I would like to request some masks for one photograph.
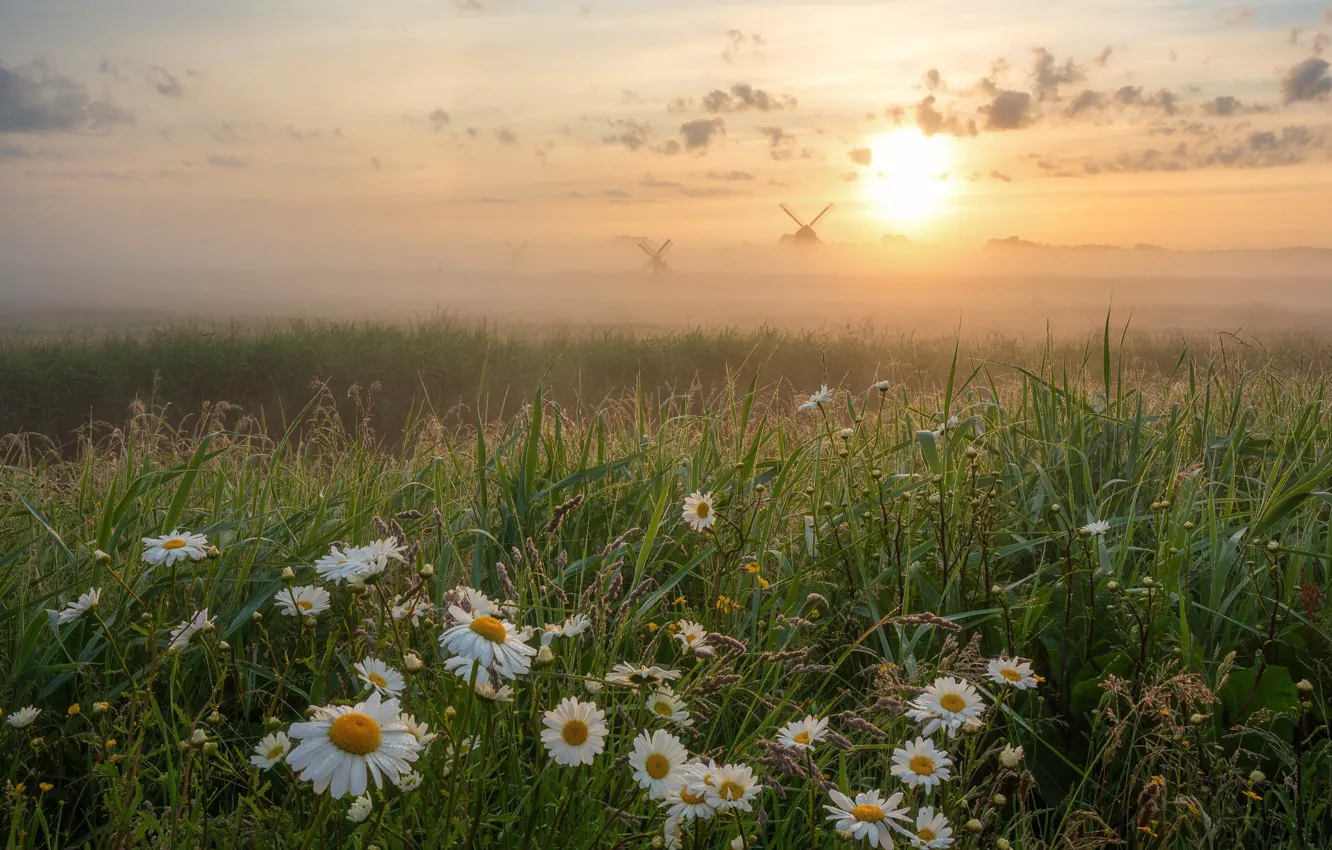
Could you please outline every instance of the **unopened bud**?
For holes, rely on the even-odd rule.
[[[204,742],[202,749],[205,754],[215,754],[218,750],[218,744],[213,741]]]
[[[1118,581],[1112,580],[1106,584],[1107,589],[1113,592],[1121,590],[1121,585]]]
[[[281,575],[282,581],[289,583],[295,580],[295,571],[289,566],[283,568]]]
[[[1147,576],[1142,579],[1142,584],[1144,587],[1151,588],[1156,585],[1156,581],[1150,576]]]
[[[1194,713],[1189,717],[1189,722],[1193,725],[1197,726],[1205,723],[1207,719],[1206,715],[1199,713]]]
[[[424,564],[417,571],[419,576],[423,578],[428,578],[434,575],[434,567],[430,564]]]
[[[652,850],[664,850],[665,846],[665,838],[661,835],[657,835],[652,838],[651,845]]]
[[[262,613],[258,611],[254,611],[251,615],[252,622],[258,623],[262,621],[263,617]]]
[[[1267,778],[1262,771],[1256,769],[1251,771],[1248,777],[1249,782],[1254,785],[1259,785],[1265,782]]]
[[[264,719],[264,725],[265,729],[270,731],[279,727],[282,725],[282,721],[278,717],[270,716]]]
[[[99,549],[94,551],[93,556],[94,561],[101,563],[109,561],[111,556],[107,553]]]
[[[1003,594],[1003,589],[1000,585],[996,584],[991,586],[989,591],[991,595],[998,596]]]
[[[448,706],[445,711],[445,715],[446,719],[451,720],[455,718],[457,714],[456,709],[452,706]]]
[[[979,456],[979,451],[973,446],[968,446],[964,452],[965,456],[970,459],[974,459]]]
[[[202,729],[196,728],[188,738],[188,744],[198,746],[206,742],[207,738],[206,732]]]
[[[418,672],[424,667],[424,663],[421,657],[415,652],[408,652],[405,656],[403,661],[404,669],[409,672]]]
[[[209,559],[218,559],[221,555],[220,549],[214,545],[210,545],[205,551],[206,557]]]
[[[220,651],[224,652],[230,652],[232,648],[229,642],[224,640],[219,642],[218,647]]]
[[[1296,683],[1296,687],[1299,692],[1306,694],[1311,694],[1314,690],[1313,684],[1306,678]]]
[[[1060,503],[1055,503],[1050,506],[1051,513],[1058,514],[1060,513],[1062,509]]]
[[[1007,797],[1001,793],[996,793],[991,796],[991,802],[996,806],[1001,807],[1007,804]]]
[[[105,714],[110,708],[109,702],[100,701],[98,702],[94,702],[92,710],[94,715],[98,715]]]
[[[1281,544],[1278,541],[1274,540],[1270,540],[1267,544],[1267,550],[1272,553],[1280,552],[1281,548]]]
[[[317,623],[316,619],[312,616],[306,616],[302,617],[302,625],[308,629],[312,629],[316,627]]]
[[[980,820],[975,818],[970,818],[965,824],[965,828],[969,833],[977,834],[983,831],[984,826]]]
[[[996,839],[994,847],[995,846],[996,850],[1011,850],[1013,844],[1003,837]]]
[[[211,725],[220,725],[224,720],[223,715],[215,709],[207,716],[207,722]]]
[[[538,651],[536,656],[532,663],[535,668],[542,668],[550,666],[555,663],[556,659],[554,653],[548,645],[543,645]]]
[[[1191,521],[1187,521],[1183,523],[1183,528],[1186,530],[1192,530],[1196,525]]]

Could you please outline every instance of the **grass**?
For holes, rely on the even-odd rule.
[[[174,417],[159,395],[69,453],[9,440],[0,503],[0,702],[8,719],[27,704],[42,709],[33,725],[0,730],[7,838],[12,846],[640,847],[664,844],[665,811],[635,784],[625,760],[640,730],[668,727],[692,753],[753,767],[763,788],[751,807],[686,824],[682,847],[832,847],[846,844],[823,817],[829,790],[903,792],[912,815],[929,805],[949,818],[954,847],[1323,847],[1332,843],[1327,703],[1329,516],[1326,389],[1317,358],[1119,344],[1108,332],[1093,345],[1015,350],[1007,365],[948,358],[914,368],[898,349],[809,336],[756,357],[761,373],[737,365],[761,334],[613,340],[612,351],[720,351],[635,378],[622,371],[558,404],[545,388],[577,382],[531,367],[553,351],[595,351],[595,340],[501,341],[471,363],[498,363],[501,348],[526,366],[495,368],[515,383],[535,372],[521,406],[467,373],[468,404],[425,404],[409,388],[401,420],[375,419],[333,390],[272,380],[285,414],[250,420]],[[353,665],[371,654],[406,672],[410,652],[425,660],[402,696],[404,708],[440,736],[421,752],[419,789],[373,791],[364,823],[281,764],[260,772],[247,761],[262,735],[304,719],[309,706],[348,705],[366,697]],[[515,605],[515,623],[536,628],[584,613],[593,623],[513,681],[514,702],[490,703],[445,668],[437,640],[463,584]],[[890,773],[892,751],[921,733],[905,710],[923,687],[945,674],[972,682],[989,707],[976,729],[931,738],[953,758],[954,776],[928,797]],[[195,362],[243,363],[270,342],[335,351],[360,337],[433,346],[446,331],[494,342],[491,332],[447,326],[403,331],[326,326],[329,341],[301,328],[199,343]],[[566,695],[594,701],[607,713],[606,750],[582,768],[556,765],[539,741],[543,715]],[[364,591],[318,581],[311,565],[337,541],[360,544],[392,534],[410,548]],[[5,349],[3,380],[22,362],[90,360],[87,369],[132,369],[105,352],[188,350],[183,329],[153,338]],[[694,722],[686,728],[654,720],[640,694],[605,680],[616,662],[668,667]],[[181,527],[208,536],[213,556],[168,568],[144,563],[140,539]],[[290,583],[328,586],[333,606],[310,625],[280,614],[273,597]],[[809,714],[829,719],[834,735],[805,755],[774,744],[780,726]],[[990,682],[985,660],[1002,655],[1026,657],[1045,681],[1024,692]],[[772,376],[836,390],[830,402],[800,413]],[[94,585],[104,591],[95,614],[57,628],[49,614]],[[685,496],[715,493],[717,524],[696,532],[680,519]],[[683,618],[709,630],[711,655],[688,652],[670,633]],[[168,652],[171,630],[205,606],[216,625]],[[432,611],[418,624],[388,615],[395,599],[424,594]],[[1012,768],[999,760],[1005,746],[1023,747]],[[705,361],[713,371],[695,381],[686,369]],[[417,376],[375,390],[389,398]],[[891,374],[890,390],[865,388]]]

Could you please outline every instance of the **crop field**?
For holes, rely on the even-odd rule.
[[[1320,848],[1332,846],[1332,628],[1328,614],[1332,461],[1324,350],[1318,342],[1123,338],[1109,328],[1085,342],[939,341],[753,331],[519,341],[447,322],[398,330],[348,324],[4,343],[0,354],[0,748],[0,826],[9,847],[556,848]]]

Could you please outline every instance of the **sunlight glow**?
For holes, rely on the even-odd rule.
[[[870,174],[864,182],[865,190],[880,216],[899,225],[923,224],[937,217],[945,208],[945,202],[952,193],[950,174],[954,161],[951,137],[941,134],[926,136],[917,128],[897,130],[873,139],[869,146],[871,151]]]

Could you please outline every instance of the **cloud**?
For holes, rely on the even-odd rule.
[[[1032,97],[1029,93],[1010,90],[1004,90],[997,93],[991,103],[980,108],[980,112],[987,116],[986,129],[991,130],[1013,130],[1028,126],[1032,121]]]
[[[963,120],[951,113],[946,116],[935,108],[936,99],[935,95],[929,95],[916,106],[916,125],[927,137],[942,133],[960,137],[975,136],[978,132],[975,122],[971,119]]]
[[[371,157],[369,161],[374,170],[378,171],[382,170],[382,163],[379,157]]]
[[[1108,67],[1109,60],[1113,52],[1113,48],[1110,46],[1105,46],[1093,62],[1099,67],[1104,68]]]
[[[1214,117],[1229,117],[1246,114],[1268,111],[1267,107],[1259,105],[1246,105],[1236,97],[1228,95],[1223,95],[1202,102],[1201,107],[1203,114]]]
[[[725,172],[709,171],[704,175],[707,179],[732,182],[739,181],[752,181],[756,178],[751,172],[734,170]]]
[[[939,71],[935,68],[931,68],[926,72],[924,82],[926,89],[931,92],[939,90],[947,90],[946,84],[943,80]]]
[[[1286,103],[1326,99],[1332,89],[1332,77],[1328,76],[1329,62],[1320,58],[1314,57],[1304,60],[1291,67],[1282,80],[1281,89]]]
[[[706,198],[750,196],[751,192],[720,187],[711,187],[691,188],[685,187],[679,189],[679,194],[686,197],[695,198]]]
[[[516,145],[518,141],[517,136],[509,129],[501,127],[493,131],[496,138],[502,145]]]
[[[991,170],[990,175],[991,179],[996,180],[1007,183],[1012,183],[1012,178],[996,170]]]
[[[441,108],[437,108],[428,114],[428,120],[430,121],[435,132],[438,132],[451,123],[451,118],[449,114]]]
[[[1077,65],[1072,58],[1067,59],[1062,65],[1057,63],[1053,54],[1043,47],[1034,48],[1035,58],[1032,73],[1032,91],[1038,100],[1057,99],[1059,86],[1083,81],[1086,75],[1085,69]]]
[[[650,173],[645,175],[638,181],[639,185],[650,188],[671,189],[676,189],[683,188],[683,184],[677,181],[663,180],[657,179]]]
[[[753,33],[747,36],[744,32],[738,29],[728,29],[725,34],[727,45],[721,54],[722,59],[731,65],[747,47],[759,49],[767,45],[766,39],[758,33]]]
[[[867,147],[857,147],[848,152],[848,158],[853,162],[862,166],[867,166],[871,163],[872,157],[871,149]]]
[[[0,160],[26,158],[32,156],[32,153],[20,146],[7,143],[0,141]]]
[[[54,133],[104,129],[120,124],[133,124],[134,114],[105,100],[94,99],[82,83],[60,74],[41,63],[33,63],[26,66],[7,68],[0,64],[0,133]]]
[[[1107,98],[1104,93],[1089,89],[1084,89],[1077,97],[1072,100],[1066,110],[1066,114],[1070,117],[1078,117],[1087,112],[1095,111],[1099,112],[1104,108]]]
[[[741,112],[753,109],[764,113],[797,108],[797,99],[791,95],[774,95],[745,83],[737,83],[731,86],[729,92],[718,89],[711,92],[702,99],[702,106],[705,111],[711,113],[720,113]]]
[[[612,132],[603,136],[602,140],[604,144],[613,145],[621,145],[631,151],[635,151],[647,144],[651,131],[649,123],[641,123],[628,119],[616,119],[608,122],[612,129]]]
[[[1253,22],[1256,16],[1255,11],[1243,4],[1237,4],[1230,8],[1217,13],[1223,27],[1233,27],[1242,26]]]
[[[148,68],[148,79],[158,93],[164,97],[175,98],[183,97],[185,90],[179,79],[164,68],[155,65]]]
[[[207,157],[207,162],[214,167],[225,168],[240,168],[245,167],[249,164],[245,160],[237,156],[228,154],[226,155],[214,154]]]
[[[1206,169],[1244,169],[1282,167],[1301,164],[1319,156],[1325,156],[1332,146],[1332,134],[1327,127],[1312,127],[1305,125],[1289,125],[1278,130],[1257,131],[1223,140],[1206,140],[1196,143],[1182,142],[1170,149],[1148,148],[1140,151],[1124,152],[1114,157],[1083,160],[1082,173],[1089,174],[1142,172],[1173,172]]]
[[[680,126],[680,133],[684,140],[685,148],[689,150],[707,150],[715,136],[725,135],[725,124],[722,118],[714,118],[712,119],[699,119],[685,123]]]

